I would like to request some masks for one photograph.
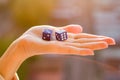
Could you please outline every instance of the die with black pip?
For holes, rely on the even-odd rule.
[[[49,29],[44,29],[43,33],[42,34],[42,39],[48,41],[50,41],[52,38],[52,33],[53,31]]]
[[[68,37],[67,34],[66,30],[59,30],[55,31],[56,40],[61,41],[67,40]]]

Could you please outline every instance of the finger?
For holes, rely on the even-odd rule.
[[[32,27],[27,31],[23,34],[31,34],[32,35],[41,36],[44,29],[49,29],[55,31],[56,28],[52,26],[48,25],[39,25],[41,26],[36,26]]]
[[[116,43],[114,39],[109,37],[108,37],[104,40],[110,45],[115,45]]]
[[[89,34],[85,33],[79,33],[81,34],[76,34],[74,35],[74,39],[87,38],[106,38],[105,41],[110,45],[115,45],[116,44],[114,39],[109,37],[98,35]]]
[[[80,34],[75,34],[74,37],[75,39],[84,38],[105,38],[107,36],[96,35],[84,33],[78,33]]]
[[[50,50],[46,50],[48,51],[44,53],[49,54],[47,53],[56,54],[65,54],[72,55],[70,54],[77,55],[83,55],[81,56],[90,55],[94,55],[93,51],[89,49],[82,48],[78,48],[73,46],[65,45],[55,44],[57,45],[53,44],[53,45],[47,48]]]
[[[67,43],[67,42],[63,44],[76,47],[81,48],[88,48],[94,50],[98,50],[106,48],[108,48],[108,46],[106,42],[103,41],[99,42],[92,42],[79,44],[77,43]]]
[[[74,39],[74,34],[72,33],[67,33],[68,39]]]
[[[58,29],[63,29],[67,31],[69,33],[76,33],[74,34],[79,33],[81,33],[83,30],[81,26],[80,25],[72,24],[71,25],[63,26],[65,27],[61,27]]]
[[[75,39],[74,38],[73,43],[81,43],[94,42],[104,41],[109,45],[114,45],[115,43],[115,41],[111,38],[82,38],[78,39]]]
[[[19,80],[19,78],[16,72],[14,76],[12,79],[13,80]]]
[[[61,28],[51,26],[49,25],[43,25],[39,26],[35,26],[31,28],[23,34],[26,35],[27,34],[39,37],[43,36],[42,35],[42,33],[44,29],[49,29],[53,31],[53,33],[55,33],[56,30],[61,29],[69,29],[67,30],[74,28],[74,26],[72,27],[70,26],[66,27],[68,26],[64,27],[59,27]],[[68,38],[74,38],[74,37],[73,33],[69,33],[68,31]],[[75,29],[76,27],[76,29],[81,30],[81,28],[76,25]],[[55,34],[52,34],[53,38],[55,35]],[[81,31],[79,31],[79,32],[80,32]]]

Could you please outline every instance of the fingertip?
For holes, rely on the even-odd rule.
[[[81,26],[76,24],[71,24],[64,27],[64,28],[67,32],[77,34],[77,33],[81,33],[83,30]]]
[[[106,38],[105,41],[110,45],[115,45],[116,43],[114,39],[112,38]]]
[[[104,41],[100,41],[102,42],[99,42],[99,45],[95,47],[98,48],[97,50],[108,48],[108,43]]]
[[[93,56],[94,54],[93,50],[89,49],[85,49],[82,51],[80,51],[80,55],[83,56]]]

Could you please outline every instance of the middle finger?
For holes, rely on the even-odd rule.
[[[66,42],[63,44],[76,47],[81,48],[88,48],[94,50],[98,50],[103,49],[108,47],[108,44],[106,42],[102,41],[100,42],[96,42],[82,43],[74,43]]]

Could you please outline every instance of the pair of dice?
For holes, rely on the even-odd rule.
[[[59,30],[55,32],[55,34],[56,40],[61,41],[67,40],[68,36],[67,38],[67,32],[64,30]],[[53,31],[49,29],[44,29],[43,33],[42,34],[42,39],[48,41],[50,41],[52,39],[52,35]]]

